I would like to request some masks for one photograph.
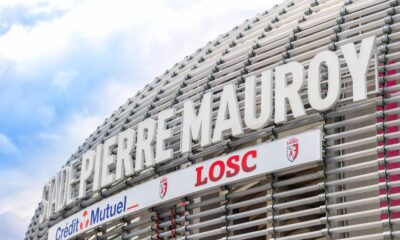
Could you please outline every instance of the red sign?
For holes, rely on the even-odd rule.
[[[257,150],[250,150],[241,155],[233,155],[228,158],[224,160],[216,160],[210,165],[208,169],[204,169],[203,164],[195,168],[196,174],[196,180],[195,187],[197,187],[208,183],[208,179],[212,182],[217,182],[224,176],[228,178],[233,177],[240,173],[241,171],[246,172],[251,172],[257,168],[257,165],[254,163],[249,165],[249,160],[257,157]]]

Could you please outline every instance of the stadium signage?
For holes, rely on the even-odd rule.
[[[314,129],[296,135],[275,140],[271,142],[264,143],[240,150],[193,165],[189,167],[143,183],[123,191],[108,198],[102,200],[64,219],[51,227],[48,232],[48,240],[63,240],[72,238],[86,231],[94,228],[109,221],[119,219],[128,214],[131,214],[170,200],[178,199],[190,194],[208,190],[212,188],[281,170],[297,167],[308,163],[319,162],[322,158],[322,134],[320,129]],[[287,151],[293,151],[292,147],[288,148],[294,138],[297,142],[297,154],[295,159],[291,162],[287,157]]]
[[[369,37],[362,40],[358,51],[353,43],[344,44],[337,53],[330,51],[321,51],[311,59],[306,75],[304,66],[298,62],[291,62],[278,66],[274,69],[267,69],[261,73],[260,84],[260,91],[257,90],[256,76],[249,76],[245,79],[244,108],[242,115],[239,106],[235,84],[231,83],[225,85],[219,97],[217,116],[213,124],[213,93],[209,92],[204,94],[198,107],[191,99],[185,101],[183,105],[183,111],[179,116],[182,120],[180,136],[180,154],[191,153],[193,142],[197,142],[203,147],[220,142],[228,135],[239,136],[244,133],[244,126],[252,130],[260,129],[272,123],[283,123],[287,121],[289,105],[293,117],[298,118],[306,115],[304,104],[300,93],[307,77],[307,95],[310,106],[318,111],[325,111],[335,106],[341,92],[341,66],[348,66],[344,71],[349,72],[352,80],[353,94],[353,101],[361,101],[367,99],[367,73],[375,47],[375,37]],[[172,129],[167,127],[167,122],[173,118],[178,117],[174,108],[170,108],[160,112],[157,116],[146,119],[139,123],[136,130],[129,128],[97,145],[95,149],[90,149],[61,169],[61,171],[46,184],[43,192],[41,222],[50,217],[52,213],[63,209],[77,200],[85,197],[87,191],[96,192],[145,169],[173,158],[173,149],[169,147],[168,142],[173,136]],[[250,172],[253,166],[249,163],[254,153],[247,155],[241,155],[232,159],[226,159],[207,168],[196,170],[199,186],[224,178]],[[321,68],[327,68],[328,72],[326,82],[328,86],[327,92],[321,97]],[[286,152],[287,157],[290,161],[295,162],[296,152]],[[290,148],[296,149],[297,142],[293,140],[290,144]],[[260,107],[256,107],[256,98],[261,99],[259,103]],[[340,62],[338,52],[344,61]],[[73,194],[74,190],[78,191],[77,196]]]
[[[250,150],[241,155],[233,155],[228,158],[224,160],[217,160],[211,163],[208,169],[205,170],[207,177],[203,177],[204,167],[205,166],[201,165],[195,169],[196,171],[196,187],[207,184],[209,180],[212,182],[217,182],[223,177],[230,178],[235,176],[241,172],[241,171],[246,172],[253,172],[257,167],[256,163],[249,167],[249,158],[257,158],[257,150]]]

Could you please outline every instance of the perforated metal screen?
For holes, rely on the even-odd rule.
[[[173,129],[174,139],[167,144],[175,150],[173,160],[146,170],[98,192],[88,193],[91,197],[76,202],[59,212],[54,212],[51,218],[39,224],[39,215],[43,208],[39,205],[26,233],[26,239],[46,239],[49,227],[83,208],[122,190],[153,178],[237,149],[322,126],[324,133],[324,158],[322,164],[315,164],[276,173],[210,190],[201,194],[189,195],[182,199],[157,206],[116,221],[111,221],[78,237],[78,239],[275,239],[283,240],[314,239],[400,239],[400,160],[399,103],[400,35],[400,7],[397,1],[371,0],[296,0],[288,1],[245,22],[184,59],[144,88],[111,115],[82,145],[70,159],[75,159],[88,149],[95,148],[97,144],[127,128],[136,129],[139,122],[173,106],[177,110],[176,117],[167,124]],[[306,83],[302,91],[307,117],[295,119],[289,115],[288,122],[281,125],[272,125],[257,131],[245,130],[245,134],[239,138],[225,137],[223,142],[205,148],[195,145],[193,153],[186,155],[179,154],[183,101],[190,98],[198,105],[204,93],[212,91],[214,108],[213,121],[216,117],[216,111],[223,86],[233,82],[237,84],[237,95],[242,111],[244,106],[244,77],[255,74],[259,80],[261,71],[292,61],[299,61],[307,69],[311,58],[317,53],[327,49],[336,52],[341,61],[342,92],[338,103],[335,108],[324,113],[313,110],[308,104]],[[354,103],[352,99],[352,81],[339,47],[354,41],[358,47],[363,37],[377,36],[378,55],[371,60],[368,75],[368,100]],[[80,177],[80,162],[75,166],[76,180]],[[375,90],[376,76],[379,82],[379,89]],[[74,194],[77,195],[78,180]],[[328,88],[322,88],[323,95]]]

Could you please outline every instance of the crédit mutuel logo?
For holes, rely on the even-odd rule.
[[[299,153],[299,141],[297,137],[292,137],[294,138],[290,138],[287,142],[287,158],[290,162],[294,162],[296,159]]]
[[[115,217],[138,206],[138,203],[131,206],[127,207],[127,196],[124,196],[123,198],[113,203],[108,203],[104,206],[105,205],[89,210],[85,209],[80,217],[74,219],[70,222],[66,222],[65,226],[61,226],[57,228],[56,233],[55,240],[63,240],[69,238],[69,237],[85,230],[89,228],[94,225],[97,225],[104,222],[108,219]]]
[[[89,215],[87,210],[84,210],[82,214],[82,216],[81,221],[79,226],[81,231],[82,230],[83,230],[89,227],[90,220]]]

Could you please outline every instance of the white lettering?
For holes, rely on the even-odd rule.
[[[224,86],[220,101],[219,109],[216,121],[215,126],[212,142],[215,143],[221,141],[223,138],[223,132],[229,130],[234,137],[243,133],[243,129],[236,95],[236,89],[234,84],[228,84]]]
[[[121,179],[125,176],[128,176],[133,174],[134,173],[132,156],[133,152],[134,144],[134,130],[129,128],[122,132],[118,135],[117,161],[116,164],[116,177],[115,177],[117,181]]]
[[[208,93],[210,92],[204,94],[197,117],[196,115],[193,102],[190,100],[185,101],[184,105],[183,122],[182,134],[181,145],[181,152],[184,153],[190,152],[192,148],[192,140],[197,142],[200,138],[200,130],[201,132],[201,138],[200,142],[203,147],[211,144],[211,122],[212,100],[212,93]]]
[[[165,146],[166,140],[170,139],[173,135],[172,129],[167,129],[166,126],[166,121],[170,119],[174,116],[175,112],[175,109],[171,108],[158,113],[158,118],[157,134],[156,149],[156,161],[157,163],[171,159],[173,156],[173,149],[165,149]]]
[[[79,198],[85,197],[86,193],[87,183],[89,179],[93,176],[93,170],[95,155],[95,151],[93,150],[89,150],[82,155],[82,161],[81,172],[80,181],[79,194]]]
[[[319,53],[311,60],[310,65],[308,72],[309,79],[308,82],[308,96],[310,104],[313,108],[320,111],[324,111],[329,109],[333,107],[339,99],[340,95],[340,77],[339,60],[337,56],[334,52],[328,51],[323,52]],[[321,92],[321,69],[322,63],[326,63],[328,72],[328,89],[326,97],[322,99]]]
[[[117,144],[117,136],[113,136],[106,140],[105,140],[103,148],[103,158],[102,165],[101,182],[101,186],[102,188],[110,185],[114,182],[115,178],[115,174],[111,172],[111,167],[115,164],[116,160],[116,155],[113,154],[112,151],[116,146]]]
[[[156,120],[149,118],[139,123],[138,127],[137,140],[137,144],[135,166],[135,171],[139,171],[143,170],[145,166],[148,167],[153,165],[155,161],[154,158],[154,154],[153,145],[155,140],[156,130],[155,132],[156,126]]]
[[[345,59],[351,75],[353,82],[353,101],[358,101],[367,99],[367,89],[366,78],[369,62],[374,49],[375,37],[376,36],[372,36],[362,40],[360,49],[360,53],[357,57],[357,54],[354,43],[351,43],[341,46],[341,49]]]
[[[261,91],[260,98],[261,96],[260,106],[260,112],[257,118],[256,95],[256,84],[255,77],[251,76],[246,78],[245,87],[245,114],[244,119],[247,127],[254,130],[262,128],[268,124],[271,119],[272,115],[272,103],[273,89],[272,70],[269,69],[261,73]]]
[[[299,93],[304,83],[304,71],[303,67],[300,63],[296,62],[292,62],[281,66],[276,67],[276,71],[275,76],[276,76],[275,87],[275,123],[282,123],[287,121],[287,108],[286,99],[288,100],[288,104],[292,107],[291,108],[294,118],[300,117],[306,115],[303,103]],[[292,83],[288,84],[287,76],[290,74],[292,75]]]

